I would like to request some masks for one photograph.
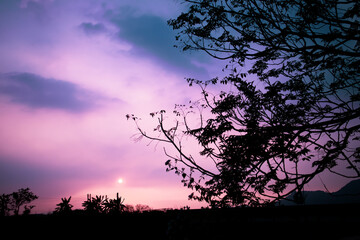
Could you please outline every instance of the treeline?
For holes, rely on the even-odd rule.
[[[85,214],[92,215],[115,215],[120,214],[124,212],[139,212],[150,211],[151,209],[149,206],[140,204],[134,205],[136,206],[130,205],[125,205],[124,202],[125,199],[119,196],[118,192],[117,195],[114,199],[109,198],[105,195],[97,195],[93,198],[89,193],[87,196],[87,200],[82,203],[84,209],[82,210]],[[70,204],[71,196],[68,198],[61,198],[61,202],[55,206],[57,206],[53,214],[67,215],[72,213],[73,204]],[[80,210],[76,210],[79,212]]]
[[[58,215],[71,215],[74,211],[83,213],[87,215],[115,215],[120,214],[124,212],[144,212],[152,210],[148,205],[138,204],[134,206],[128,204],[124,204],[125,199],[119,196],[118,192],[116,198],[113,199],[109,198],[105,195],[97,195],[93,197],[88,193],[87,198],[82,204],[83,209],[73,210],[73,206],[70,202],[71,200],[71,196],[68,198],[61,198],[61,202],[57,204],[53,214]],[[10,194],[4,194],[0,195],[0,216],[8,216],[13,215],[18,216],[22,207],[24,208],[22,215],[29,215],[31,211],[35,206],[30,204],[39,197],[32,192],[31,192],[29,188],[22,188],[17,191]]]

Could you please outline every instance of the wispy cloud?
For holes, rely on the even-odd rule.
[[[4,74],[0,74],[0,94],[9,97],[12,102],[21,104],[34,109],[43,108],[64,110],[71,112],[81,112],[89,110],[96,106],[96,101],[100,99],[100,96],[90,91],[84,89],[75,84],[66,81],[49,78],[44,77],[30,73],[6,73]]]

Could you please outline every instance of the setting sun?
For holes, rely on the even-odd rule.
[[[123,179],[121,178],[119,178],[117,182],[120,184],[122,184],[123,183]]]

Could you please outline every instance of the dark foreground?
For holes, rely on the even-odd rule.
[[[117,239],[248,239],[338,239],[351,240],[360,239],[360,204],[350,204],[348,205],[289,206],[283,207],[255,208],[218,209],[187,210],[155,211],[140,213],[126,213],[116,216],[88,216],[81,213],[72,214],[71,216],[39,215],[0,218],[1,223],[0,230],[3,236],[10,236],[16,239],[50,239],[59,238],[76,239],[94,238],[102,239],[106,238]]]

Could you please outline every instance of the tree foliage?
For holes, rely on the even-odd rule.
[[[73,206],[74,205],[70,204],[71,196],[67,199],[68,198],[61,198],[61,202],[60,203],[55,206],[57,206],[55,210],[55,213],[59,214],[63,214],[65,215],[71,213]]]
[[[31,192],[29,188],[21,188],[16,192],[14,192],[10,194],[2,194],[0,197],[0,216],[6,216],[10,215],[10,213],[12,210],[15,216],[19,215],[20,208],[24,205],[24,210],[23,214],[26,215],[30,214],[31,210],[31,209],[35,207],[34,205],[26,205],[37,199],[39,197],[32,192]]]
[[[18,215],[19,213],[20,207],[33,201],[39,198],[38,197],[38,196],[31,192],[29,188],[22,188],[17,191],[18,192],[13,192],[11,195],[11,205],[15,215]],[[32,208],[34,208],[30,206],[30,210]],[[28,209],[27,207],[26,211]]]
[[[104,201],[105,197],[101,195],[96,195],[96,197],[91,197],[90,195],[87,200],[83,202],[82,206],[84,207],[85,212],[86,212],[91,215],[95,215],[100,214],[103,212],[104,208]]]
[[[140,213],[148,211],[151,211],[151,208],[147,205],[140,204],[136,204],[135,207],[135,212],[139,212]]]
[[[10,202],[11,198],[10,200],[11,195],[9,194],[4,194],[0,195],[0,216],[8,216],[10,212],[11,208],[10,207]]]
[[[104,204],[104,212],[108,214],[112,214],[115,215],[120,213],[124,211],[125,211],[126,206],[123,203],[125,199],[121,197],[117,196],[117,198],[115,199],[107,199],[106,197]]]
[[[226,70],[230,72],[228,76],[220,80],[216,78],[206,81],[188,78],[190,85],[197,84],[202,88],[202,99],[185,105],[177,105],[174,112],[176,121],[172,127],[165,123],[165,111],[150,113],[159,120],[153,134],[149,134],[139,126],[138,119],[133,115],[126,116],[135,120],[141,135],[171,145],[177,154],[164,153],[170,158],[166,161],[167,169],[182,176],[184,185],[194,190],[189,198],[207,202],[214,206],[260,205],[279,200],[294,192],[294,201],[303,202],[301,191],[304,186],[320,173],[327,171],[348,178],[360,178],[360,107],[360,70],[360,26],[359,19],[360,5],[358,1],[319,0],[313,1],[296,1],[273,0],[269,1],[247,0],[185,0],[189,9],[168,23],[179,33],[177,38],[183,50],[197,50],[204,51],[214,58],[227,60]],[[194,138],[201,148],[200,157],[196,158],[185,150],[184,136]],[[229,86],[231,90],[212,94],[206,90],[209,84],[221,84]],[[195,128],[190,119],[198,119]]]
[[[114,215],[119,214],[124,211],[125,211],[125,206],[123,203],[125,199],[121,197],[117,194],[117,196],[115,199],[111,199],[107,198],[107,196],[100,195],[96,195],[96,197],[91,197],[91,195],[88,195],[88,199],[87,200],[83,202],[82,206],[84,207],[85,212],[91,215],[109,214]]]

